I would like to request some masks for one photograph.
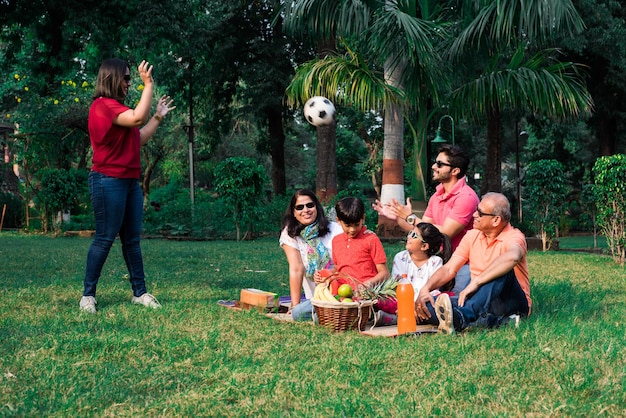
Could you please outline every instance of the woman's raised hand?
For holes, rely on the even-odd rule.
[[[157,114],[158,114],[162,117],[166,116],[168,112],[176,108],[176,106],[172,106],[174,100],[169,97],[171,96],[164,95],[162,96],[161,96],[157,102],[156,110]]]
[[[148,63],[147,61],[143,60],[142,60],[140,64],[138,66],[138,71],[144,85],[149,83],[153,83],[152,74],[153,66]]]

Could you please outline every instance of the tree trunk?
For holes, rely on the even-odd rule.
[[[280,108],[269,108],[267,112],[269,128],[270,154],[272,163],[271,172],[271,178],[274,195],[284,195],[286,192],[286,186],[285,163],[284,148],[285,136],[282,123],[282,112]]]
[[[387,108],[385,113],[384,124],[385,137],[383,155],[383,174],[380,200],[383,204],[389,202],[393,199],[404,202],[405,198],[404,189],[404,152],[403,131],[404,131],[402,110],[396,104],[390,104]],[[399,238],[405,235],[404,231],[398,227],[396,221],[390,221],[386,217],[379,215],[378,233],[381,238]]]
[[[616,144],[618,136],[617,128],[615,119],[607,114],[602,116],[598,115],[598,138],[600,150],[600,155],[605,156],[616,154]]]
[[[404,129],[403,110],[397,103],[390,103],[385,107],[384,124],[383,169],[382,183],[380,201],[384,204],[394,199],[403,203],[405,199],[404,186]],[[399,238],[405,236],[404,231],[398,226],[396,221],[390,221],[386,217],[379,215],[378,233],[381,238]],[[390,60],[385,64],[385,76],[388,84],[398,88],[402,88],[399,77],[401,69],[397,64],[395,68],[390,68]]]
[[[149,157],[144,157],[146,161],[146,166],[141,184],[144,204],[143,202],[144,209],[147,207],[149,198],[150,191],[151,177],[154,170],[161,158],[157,156],[154,160],[150,160]]]
[[[502,192],[501,180],[502,142],[502,125],[498,106],[491,108],[487,115],[487,151],[485,173],[480,191],[482,196],[488,192]]]
[[[316,194],[323,205],[328,204],[337,193],[337,176],[336,153],[336,123],[328,125],[324,125],[317,127],[317,162],[316,185]]]

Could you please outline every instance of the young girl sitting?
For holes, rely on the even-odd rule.
[[[433,224],[423,222],[416,225],[407,235],[406,250],[399,252],[394,258],[392,270],[392,277],[401,277],[406,274],[407,279],[413,284],[415,299],[422,287],[436,270],[449,260],[452,254],[452,248],[450,240],[447,235],[442,234]],[[397,323],[397,315],[388,313],[389,309],[377,311],[377,319],[376,323],[384,325],[393,325]],[[432,291],[433,297],[447,289]]]

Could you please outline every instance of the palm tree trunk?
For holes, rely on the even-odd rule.
[[[317,161],[316,184],[316,194],[323,205],[328,204],[337,193],[337,176],[336,153],[336,123],[317,127]]]
[[[270,150],[270,154],[272,163],[271,170],[271,178],[274,195],[284,195],[286,192],[286,186],[285,163],[284,148],[285,136],[282,123],[282,113],[280,108],[271,108],[267,110],[269,130]]]
[[[502,141],[502,126],[499,107],[495,106],[487,113],[487,153],[484,179],[480,191],[482,196],[488,192],[501,192],[502,188],[501,183],[501,165],[502,157],[501,153]]]
[[[395,199],[400,202],[404,202],[405,198],[404,187],[404,130],[403,109],[396,103],[390,103],[385,107],[384,126],[383,169],[382,182],[380,200],[383,204]],[[395,221],[390,221],[386,217],[379,215],[378,223],[378,233],[381,238],[402,238],[405,234]],[[388,67],[389,60],[385,67],[385,76],[388,84],[402,88],[399,78],[401,71],[399,66],[392,68]]]

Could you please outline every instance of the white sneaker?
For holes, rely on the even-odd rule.
[[[435,312],[437,317],[439,321],[438,332],[444,334],[454,334],[455,330],[453,323],[453,310],[452,306],[451,301],[448,294],[442,292],[437,298],[435,302]]]
[[[148,293],[144,293],[144,294],[138,297],[133,296],[132,301],[132,303],[139,304],[156,309],[161,307],[161,305],[154,296]]]
[[[82,310],[89,313],[94,314],[96,313],[96,306],[97,302],[94,296],[83,296],[80,301],[79,305],[81,310]]]

